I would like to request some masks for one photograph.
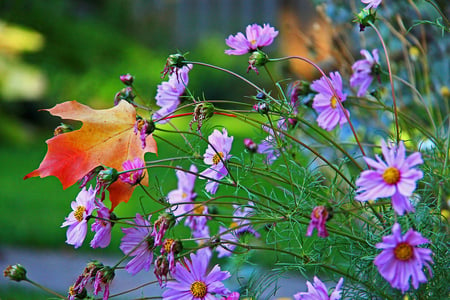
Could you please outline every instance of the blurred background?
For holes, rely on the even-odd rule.
[[[225,54],[225,40],[229,35],[244,32],[247,25],[269,23],[281,32],[274,44],[266,49],[271,57],[286,55],[303,55],[318,63],[327,71],[339,69],[345,76],[349,76],[351,64],[359,57],[359,50],[373,36],[369,34],[364,37],[350,21],[361,6],[360,1],[192,0],[45,0],[1,0],[0,5],[0,166],[0,260],[2,266],[16,262],[5,262],[2,254],[13,249],[49,249],[75,254],[74,249],[64,243],[66,230],[59,227],[70,210],[70,203],[79,191],[76,186],[63,191],[59,181],[52,177],[23,181],[23,176],[38,167],[46,152],[45,140],[51,137],[60,119],[38,111],[64,101],[75,100],[96,108],[107,108],[113,105],[114,96],[123,86],[119,79],[119,75],[129,73],[135,76],[135,85],[142,97],[153,101],[167,55],[178,52],[187,54],[188,60],[208,62],[244,74],[247,69],[248,56],[232,57]],[[197,96],[207,99],[226,99],[234,101],[249,101],[244,97],[256,94],[253,89],[227,75],[197,66],[195,72],[191,72],[189,87]],[[317,72],[304,64],[281,63],[270,67],[276,78],[317,79]],[[21,299],[19,288],[0,285],[0,299]],[[274,88],[267,75],[252,72],[245,76],[270,90]],[[119,237],[110,247],[100,251],[113,254],[118,253]],[[117,208],[119,213],[132,215],[135,207],[122,205]],[[80,252],[91,252],[86,242]],[[445,1],[436,1],[446,10]],[[448,76],[448,70],[444,71],[444,76]],[[117,227],[115,234],[121,235]]]

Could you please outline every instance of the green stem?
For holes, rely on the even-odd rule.
[[[64,296],[63,296],[56,292],[31,280],[27,278],[23,280],[33,285],[38,288],[43,290],[61,299],[68,299]]]

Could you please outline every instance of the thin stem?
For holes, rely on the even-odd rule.
[[[64,296],[63,296],[56,292],[29,279],[30,278],[25,278],[24,281],[28,282],[36,287],[45,291],[56,296],[57,297],[63,299],[68,299]]]
[[[348,114],[344,108],[342,102],[340,98],[337,94],[336,90],[328,77],[320,67],[312,61],[306,58],[299,56],[286,56],[288,57],[284,57],[275,59],[271,59],[268,61],[282,61],[292,59],[297,59],[305,62],[311,65],[317,69],[325,79],[338,103],[344,114],[351,129],[354,136],[355,140],[357,143],[363,156],[367,156],[366,155],[362,146],[361,143],[360,143],[353,125]]]
[[[378,36],[382,45],[383,49],[385,53],[386,61],[388,69],[389,76],[391,88],[391,92],[393,100],[394,119],[395,123],[396,133],[396,137],[397,145],[400,141],[400,134],[398,120],[397,103],[395,95],[394,83],[392,73],[389,57],[389,53],[388,52],[382,36],[378,29],[373,23],[369,21],[369,24],[374,30]]]

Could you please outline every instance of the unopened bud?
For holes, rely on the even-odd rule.
[[[253,109],[262,114],[267,114],[269,111],[269,105],[266,103],[258,103],[253,106]]]
[[[125,85],[130,86],[133,84],[134,78],[133,76],[128,73],[129,74],[122,75],[121,74],[120,79]]]
[[[104,185],[109,185],[116,181],[117,180],[119,175],[118,174],[117,170],[113,168],[106,167],[104,170],[99,171],[98,175],[97,176],[97,180]]]
[[[247,74],[250,70],[254,70],[257,74],[259,74],[257,68],[258,67],[263,66],[267,63],[269,58],[268,57],[265,53],[259,50],[257,50],[252,53],[249,58],[249,66],[247,70]]]
[[[172,54],[167,58],[165,66],[163,71],[161,72],[162,74],[161,78],[164,78],[167,73],[170,75],[175,72],[176,72],[177,69],[181,68],[186,65],[184,55],[178,53],[176,54]]]
[[[193,118],[189,124],[189,125],[192,131],[192,125],[197,122],[197,130],[200,131],[204,120],[206,120],[210,118],[214,115],[215,108],[213,104],[206,102],[202,102],[198,104],[195,107],[193,114]]]
[[[11,278],[10,279],[18,282],[27,279],[26,274],[26,270],[23,266],[19,264],[14,264],[16,265],[10,265],[3,271],[4,277],[5,277]]]
[[[445,86],[442,86],[440,89],[440,93],[442,96],[442,97],[446,98],[450,97],[450,91],[449,87]]]
[[[375,22],[376,16],[376,11],[372,11],[368,9],[362,9],[360,13],[358,13],[353,21],[353,22],[358,23],[359,23],[360,27],[360,31],[364,31],[365,27],[370,26],[370,24]]]
[[[246,138],[244,140],[244,144],[247,150],[252,153],[256,153],[258,148],[258,146],[252,139]]]
[[[116,105],[122,100],[124,100],[130,103],[133,102],[133,101],[136,96],[133,91],[133,89],[129,86],[116,93],[116,94],[114,98],[114,105]]]

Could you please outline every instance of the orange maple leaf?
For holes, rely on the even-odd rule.
[[[47,140],[48,150],[38,169],[26,175],[24,179],[36,176],[44,177],[49,176],[56,176],[61,182],[64,189],[74,184],[94,168],[101,165],[117,169],[119,171],[123,170],[122,164],[127,160],[132,160],[137,157],[143,160],[146,152],[157,153],[156,143],[151,134],[146,137],[146,146],[143,150],[139,134],[134,134],[134,128],[136,121],[136,109],[126,101],[122,101],[116,106],[110,109],[96,110],[75,101],[69,101],[57,105],[50,109],[43,109],[54,115],[66,119],[83,121],[83,126],[78,130],[61,134]],[[108,187],[113,210],[119,203],[128,201],[135,187],[119,179]],[[141,183],[148,186],[148,176],[143,177]]]

